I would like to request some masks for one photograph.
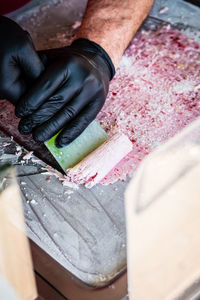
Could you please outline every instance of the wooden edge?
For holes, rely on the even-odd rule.
[[[19,189],[17,183],[14,169],[8,165],[2,165],[0,168],[0,182],[1,188],[0,195],[0,274],[13,289],[20,299],[34,299],[38,296],[37,292],[31,257],[30,249],[25,229],[25,224],[21,199]],[[7,184],[3,185],[4,180],[5,178],[10,179],[6,181]],[[4,298],[0,290],[0,299]],[[24,277],[26,281],[24,285]]]
[[[66,300],[66,298],[61,295],[50,285],[37,274],[35,274],[36,282],[37,286],[38,294],[39,295],[37,299],[40,300],[46,300],[44,299],[53,300]]]
[[[126,270],[121,274],[115,277],[115,279],[108,285],[100,288],[90,287],[85,284],[79,280],[50,256],[45,252],[31,240],[30,241],[31,251],[33,260],[34,268],[38,273],[65,297],[66,297],[70,300],[103,300],[119,300],[124,297],[127,293],[127,274]]]

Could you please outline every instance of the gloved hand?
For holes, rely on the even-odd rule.
[[[86,39],[79,39],[73,42],[71,46],[62,48],[43,51],[40,54],[45,62],[46,69],[36,82],[20,100],[16,107],[16,115],[22,118],[19,124],[19,131],[23,134],[28,134],[32,133],[35,141],[44,142],[50,138],[61,130],[56,140],[56,146],[60,148],[68,144],[81,134],[84,129],[93,121],[102,107],[105,101],[109,86],[109,82],[114,75],[115,70],[111,60],[105,51],[97,44]]]
[[[25,91],[29,84],[39,76],[42,71],[43,71],[44,67],[37,53],[34,48],[30,35],[25,31],[17,24],[13,21],[5,17],[0,16],[0,81],[0,99],[6,99],[15,104]]]

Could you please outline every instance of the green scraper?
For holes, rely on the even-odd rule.
[[[55,146],[55,141],[57,134],[45,143],[46,146],[64,171],[66,171],[66,169],[74,167],[77,164],[90,153],[93,151],[108,139],[108,135],[107,134],[96,120],[95,120],[86,128],[82,134],[66,147],[60,149]]]

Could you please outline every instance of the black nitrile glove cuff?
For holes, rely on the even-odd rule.
[[[94,42],[84,38],[80,38],[76,40],[70,45],[73,47],[75,46],[80,47],[81,45],[81,49],[86,51],[89,52],[94,53],[102,57],[107,65],[110,72],[110,79],[111,81],[115,74],[115,68],[112,61],[110,57],[107,53],[101,46]]]

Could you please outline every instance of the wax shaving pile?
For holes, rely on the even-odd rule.
[[[119,179],[124,180],[127,175],[131,175],[145,155],[147,154],[166,140],[173,136],[180,130],[200,115],[200,46],[196,42],[177,30],[169,28],[171,26],[166,26],[155,32],[149,31],[143,31],[137,34],[130,45],[122,59],[118,70],[110,85],[110,89],[107,100],[101,112],[99,113],[98,118],[101,124],[110,136],[118,132],[122,132],[128,136],[133,144],[133,151],[128,154],[100,183],[107,184],[113,183]]]
[[[132,144],[126,135],[118,133],[114,135],[95,150],[92,152],[78,164],[69,170],[67,174],[74,183],[81,184],[85,184],[85,187],[91,188],[102,180],[115,165],[132,150]]]

